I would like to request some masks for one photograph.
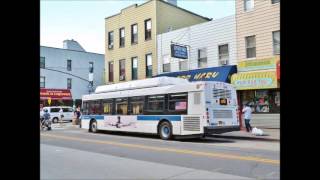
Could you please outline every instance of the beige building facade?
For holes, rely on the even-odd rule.
[[[139,5],[135,4],[126,8],[121,10],[121,12],[105,19],[105,58],[106,82],[107,84],[147,78],[157,75],[157,35],[162,33],[192,25],[210,21],[211,19],[206,18],[161,0],[151,0]]]
[[[253,122],[254,125],[258,125],[271,127],[279,127],[280,97],[280,14],[280,0],[236,0],[236,27],[237,49],[238,73],[232,76],[231,82],[235,85],[238,91],[239,105],[250,104],[254,114],[253,119],[259,119],[259,114],[263,116],[264,122],[261,120]],[[268,119],[265,115],[267,114],[274,114],[276,116]]]

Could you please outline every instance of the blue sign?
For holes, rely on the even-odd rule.
[[[188,51],[186,46],[182,46],[174,44],[171,44],[171,57],[173,57],[183,59],[188,59]]]
[[[173,77],[177,77],[187,79],[190,81],[217,81],[230,83],[231,77],[232,74],[237,73],[237,69],[235,65],[230,65],[228,66],[224,66],[207,68],[191,70],[187,71],[165,73],[155,76],[157,77],[164,76]]]

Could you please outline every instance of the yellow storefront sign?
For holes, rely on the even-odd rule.
[[[259,89],[266,89],[277,88],[277,80],[276,71],[269,71],[265,72],[250,72],[240,73],[232,75],[231,80],[231,84],[235,85],[236,89],[239,90]]]
[[[255,70],[272,69],[276,69],[276,63],[278,59],[276,56],[274,57],[263,59],[252,60],[240,61],[238,65],[238,71],[250,71]]]

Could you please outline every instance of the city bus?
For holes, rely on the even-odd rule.
[[[190,82],[182,78],[166,77],[158,77],[141,80],[138,80],[109,85],[98,86],[94,93],[82,96],[83,103],[82,106],[81,127],[93,133],[104,130],[111,131],[119,131],[141,133],[149,133],[159,135],[161,139],[168,140],[174,137],[192,136],[203,137],[208,134],[217,134],[227,132],[240,130],[239,120],[237,114],[237,100],[236,91],[233,85],[222,82],[206,81]]]

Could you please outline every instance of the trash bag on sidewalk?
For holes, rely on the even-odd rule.
[[[256,136],[262,136],[263,135],[263,131],[262,130],[255,127],[252,129],[252,134]]]

